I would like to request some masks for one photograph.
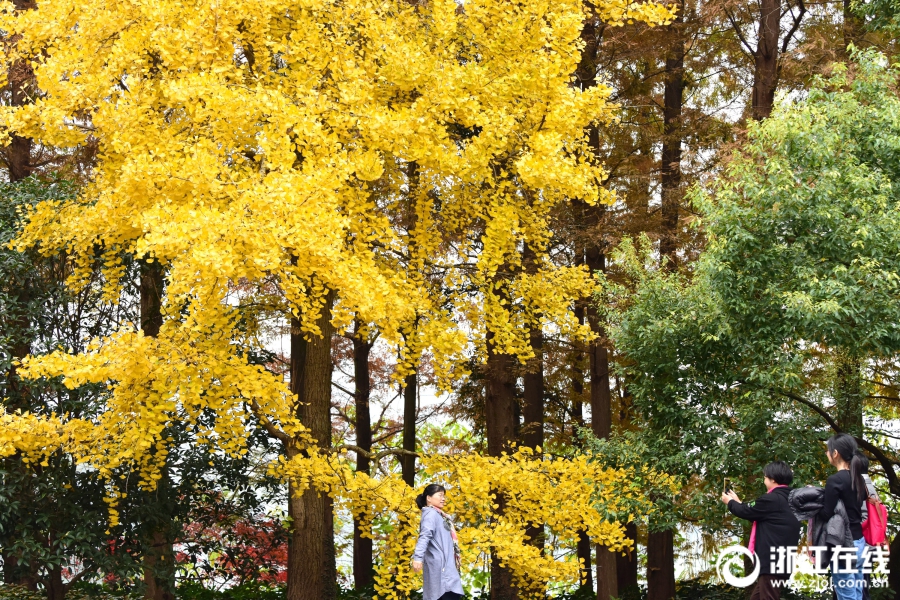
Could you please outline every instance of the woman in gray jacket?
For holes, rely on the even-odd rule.
[[[449,516],[443,512],[446,490],[442,485],[430,484],[415,500],[422,512],[419,534],[411,564],[416,572],[424,570],[423,579],[423,600],[460,600],[464,593],[459,572],[460,556],[455,529]]]

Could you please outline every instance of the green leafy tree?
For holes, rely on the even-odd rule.
[[[132,305],[125,301],[113,307],[100,301],[99,281],[93,280],[75,292],[63,285],[72,268],[64,255],[41,256],[37,251],[21,253],[8,249],[7,244],[17,232],[20,210],[45,199],[74,197],[75,185],[63,179],[41,179],[34,177],[0,185],[0,384],[3,409],[8,411],[27,410],[38,414],[65,413],[88,419],[97,413],[105,390],[100,386],[84,386],[69,390],[58,381],[23,382],[16,374],[16,361],[29,352],[39,354],[61,347],[83,349],[87,341],[132,318]],[[39,464],[26,464],[16,455],[0,462],[0,545],[3,551],[4,580],[43,588],[49,598],[62,598],[73,583],[102,571],[115,572],[128,566],[110,550],[103,486],[91,472],[77,468],[69,456],[58,452]]]
[[[820,441],[835,431],[850,431],[874,460],[874,468],[891,494],[900,496],[896,457],[881,426],[885,419],[896,418],[900,338],[900,102],[896,88],[898,72],[877,52],[854,52],[851,67],[836,66],[830,78],[817,80],[806,96],[778,107],[769,119],[751,125],[746,144],[727,164],[721,176],[706,187],[695,187],[690,198],[700,213],[708,239],[707,249],[689,271],[674,275],[656,267],[648,246],[623,245],[615,259],[620,273],[611,273],[606,286],[612,321],[611,335],[621,353],[620,368],[630,380],[629,390],[646,425],[640,433],[651,458],[680,455],[685,474],[703,480],[698,491],[717,491],[724,476],[734,479],[744,496],[755,496],[752,480],[767,461],[780,458],[793,464],[800,482],[812,482],[827,475]]]

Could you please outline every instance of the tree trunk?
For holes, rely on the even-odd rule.
[[[900,600],[900,534],[896,534],[890,544],[890,555],[888,567],[888,588],[894,590],[894,596],[895,600]]]
[[[571,384],[573,393],[572,416],[574,422],[573,437],[579,428],[585,425],[583,414],[584,372],[581,365],[582,355],[585,349],[580,345],[576,347],[575,356],[572,367],[572,380]],[[579,581],[581,589],[593,590],[592,553],[590,540],[585,531],[579,531],[576,546],[576,554],[581,564]],[[584,325],[585,313],[584,302],[578,301],[575,306],[574,313],[579,324]],[[583,264],[583,250],[579,246],[576,250],[576,265]]]
[[[355,335],[353,339],[354,351],[355,402],[356,414],[356,445],[367,452],[371,452],[372,444],[372,434],[369,402],[371,389],[370,385],[369,356],[373,344],[359,337],[360,324],[357,322]],[[371,537],[362,537],[363,530],[358,519],[354,519],[353,558],[354,583],[357,590],[367,587],[372,581],[373,557],[373,541]],[[370,458],[360,453],[357,457],[356,471],[361,473],[370,474]]]
[[[159,262],[142,262],[140,272],[140,309],[141,329],[144,335],[153,338],[158,337],[162,324],[162,318],[161,307],[164,283],[163,268]]]
[[[404,400],[403,445],[403,449],[410,452],[416,452],[416,422],[418,405],[417,398],[418,389],[417,384],[417,372],[405,376]],[[411,487],[415,486],[416,464],[416,457],[408,454],[401,457],[402,471],[402,477],[405,483]]]
[[[287,600],[333,600],[336,596],[336,573],[333,514],[331,498],[309,487],[298,496],[292,483],[289,487],[289,515],[291,522],[289,534]],[[330,319],[335,294],[330,291],[318,321],[321,335],[307,340],[301,331],[299,319],[293,318],[291,324],[291,387],[297,401],[295,413],[299,419],[310,431],[320,450],[327,451],[331,445],[331,382],[332,374],[331,341],[335,331]],[[298,449],[288,446],[288,458],[297,455]]]
[[[623,594],[626,590],[638,588],[637,534],[636,523],[632,522],[625,525],[625,535],[634,542],[633,549],[625,555],[617,554],[616,559],[617,585],[619,594]]]
[[[416,207],[420,183],[420,172],[416,161],[410,161],[406,166],[407,186],[407,226],[409,263],[407,267],[412,277],[421,277],[424,264],[415,240],[414,233],[416,229],[418,218]],[[404,415],[402,448],[409,452],[416,452],[416,421],[418,410],[418,392],[417,369],[404,378]],[[402,476],[404,482],[411,487],[415,487],[416,463],[416,457],[408,454],[400,457]],[[413,5],[416,0],[409,0]]]
[[[487,390],[485,406],[485,418],[488,455],[498,457],[505,451],[509,451],[515,438],[514,406],[516,402],[516,382],[513,370],[516,360],[513,355],[496,352],[493,343],[493,332],[487,332]]]
[[[10,106],[22,106],[32,102],[35,95],[34,82],[35,84],[34,73],[29,61],[20,59],[11,64],[8,74],[8,85],[11,93],[10,100]],[[13,134],[10,138],[10,143],[5,150],[6,158],[9,171],[9,181],[14,183],[28,177],[32,174],[31,155],[33,147],[32,139]],[[35,0],[14,0],[13,3],[16,10],[28,10],[38,8]],[[18,40],[14,39],[10,42],[14,43]]]
[[[592,552],[591,540],[585,531],[579,531],[576,544],[576,553],[578,558],[582,564],[580,571],[579,582],[580,589],[589,590],[593,590],[594,583],[593,578],[592,560],[591,556]]]
[[[682,29],[684,21],[684,4],[683,0],[678,5],[678,15],[672,27],[673,38],[666,55],[664,102],[664,134],[661,165],[662,227],[660,239],[660,255],[667,258],[666,268],[673,270],[677,269],[678,229],[678,219],[681,196],[682,119],[683,103],[685,44]],[[648,538],[648,600],[667,600],[674,597],[674,566],[673,531],[669,530],[658,533],[651,533]],[[753,96],[753,108],[757,110],[759,88],[757,83],[765,84],[770,91],[759,97],[767,98],[766,117],[771,110],[775,86],[775,67],[777,63],[778,23],[776,10],[774,41],[763,42],[762,28],[771,26],[771,22],[761,19],[760,50],[756,53],[757,67]],[[637,568],[636,557],[633,552],[629,557],[618,557],[618,562],[621,589],[637,585]],[[774,44],[771,64],[759,60],[769,48],[768,43]],[[636,528],[633,523],[626,526],[626,532],[632,539],[636,539]],[[764,73],[761,80],[760,69],[772,67],[771,78]],[[762,11],[771,0],[762,0]]]
[[[761,120],[770,116],[773,108],[778,79],[778,64],[781,10],[782,0],[759,0],[760,9],[757,38],[758,43],[754,58],[755,62],[754,81],[752,91],[752,117],[756,120]]]
[[[170,500],[168,465],[163,465],[161,476],[153,502],[157,504],[156,512],[161,517],[151,523],[147,536],[143,570],[145,588],[144,597],[148,600],[174,600],[175,577],[174,552],[174,526],[169,508]],[[140,322],[143,335],[154,338],[158,336],[163,322],[161,309],[164,285],[164,269],[158,261],[150,262],[146,260],[140,264]]]
[[[853,0],[843,0],[842,44],[837,53],[839,59],[845,61],[849,58],[849,54],[847,50],[848,46],[852,44],[859,48],[864,47],[863,41],[864,31],[864,22],[858,17],[853,10]]]
[[[647,549],[647,575],[648,591],[647,600],[672,600],[675,596],[674,555],[674,531],[670,529],[659,532],[650,532],[648,536]]]
[[[611,433],[612,417],[612,408],[609,369],[609,357],[605,342],[605,331],[600,320],[599,312],[593,302],[588,305],[588,320],[592,330],[599,337],[590,343],[591,420],[592,430],[595,436],[600,439],[607,439]],[[618,596],[616,555],[606,547],[598,545],[596,551],[597,588],[598,600],[607,600]],[[592,272],[605,270],[605,257],[600,246],[596,245],[586,251],[587,263]]]
[[[64,600],[66,595],[66,587],[63,582],[62,577],[62,568],[60,565],[56,565],[49,568],[46,581],[46,592],[48,600]]]
[[[496,352],[493,343],[493,332],[487,331],[487,348],[485,416],[488,456],[499,457],[504,452],[508,452],[516,435],[515,411],[516,397],[516,381],[513,369],[516,359],[512,355]],[[492,554],[491,563],[491,587],[490,596],[491,600],[517,600],[518,591],[513,584],[510,570],[501,565],[497,556]],[[498,514],[502,514],[505,509],[506,499],[501,493],[494,491],[497,495]]]
[[[522,444],[533,449],[542,448],[544,441],[544,381],[543,358],[543,334],[540,323],[532,326],[529,332],[530,345],[535,357],[530,360],[523,378],[523,402],[522,413],[523,417],[522,438]],[[536,254],[530,245],[526,244],[523,253],[523,261],[528,274],[533,275],[537,273],[538,267]]]
[[[523,424],[521,432],[522,445],[534,449],[537,453],[541,452],[544,442],[544,383],[543,360],[543,335],[540,326],[533,326],[529,332],[531,349],[536,356],[530,360],[523,378]],[[544,526],[541,522],[526,526],[526,535],[532,544],[541,549],[544,545]],[[526,247],[526,257],[531,255]]]
[[[660,237],[660,255],[668,258],[667,268],[674,270],[677,266],[677,244],[679,209],[681,198],[682,120],[685,48],[682,27],[684,20],[684,1],[678,3],[677,18],[669,30],[673,38],[666,55],[664,98],[664,133],[661,158],[661,199],[662,229]]]
[[[863,401],[864,395],[862,383],[862,367],[860,359],[838,349],[834,354],[835,366],[835,382],[834,386],[835,412],[836,421],[841,430],[855,437],[862,437],[863,431]]]
[[[543,335],[540,327],[533,327],[529,333],[531,347],[535,354],[523,378],[524,386],[522,415],[523,413],[522,442],[524,446],[535,449],[542,447],[544,442],[544,385],[543,362]]]
[[[600,438],[607,438],[611,431],[611,408],[608,369],[608,353],[604,343],[605,335],[592,297],[582,299],[587,309],[587,318],[592,331],[600,338],[592,341],[588,349],[590,368],[592,428],[594,434]],[[591,273],[605,269],[605,242],[602,238],[600,229],[606,207],[584,205],[582,224],[584,231],[583,243],[585,263]],[[583,25],[581,37],[585,45],[576,72],[576,79],[585,90],[597,85],[597,53],[603,32],[595,15],[589,14]],[[596,550],[597,588],[598,600],[607,600],[618,595],[616,578],[615,555],[605,547],[598,545]],[[593,126],[588,129],[588,142],[598,161],[600,145],[599,130]]]

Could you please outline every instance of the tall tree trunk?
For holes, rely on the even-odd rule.
[[[572,380],[571,384],[573,393],[572,412],[574,426],[573,437],[578,428],[584,427],[583,409],[584,373],[581,364],[584,348],[579,345],[574,352],[576,356],[572,366]],[[579,580],[580,589],[593,590],[592,553],[590,539],[585,531],[579,531],[576,544],[576,554],[581,564]],[[575,306],[574,313],[579,324],[583,325],[585,321],[585,311],[584,302],[578,301]],[[583,250],[579,245],[576,250],[576,265],[583,264]]]
[[[841,350],[836,350],[834,356],[835,370],[834,396],[836,405],[835,414],[837,423],[841,430],[856,437],[863,437],[863,399],[862,364],[859,358]]]
[[[544,442],[544,398],[543,355],[543,335],[539,327],[533,327],[530,332],[530,343],[535,356],[523,378],[524,382],[523,407],[522,445],[537,450],[542,449]],[[526,527],[526,535],[532,543],[539,548],[544,548],[544,525],[540,523],[534,523]]]
[[[850,43],[859,48],[864,47],[864,24],[862,20],[853,10],[853,0],[843,0],[842,44],[837,53],[840,60],[847,60],[849,56],[847,49]]]
[[[515,356],[497,351],[493,343],[493,332],[487,331],[487,348],[485,416],[488,456],[499,457],[505,451],[509,451],[516,436],[515,410],[516,398],[516,379],[514,374]],[[519,592],[513,584],[511,573],[508,568],[501,566],[497,555],[491,555],[491,600],[516,600]],[[495,491],[497,495],[498,513],[502,514],[505,509],[506,500],[502,493]]]
[[[367,452],[371,452],[372,444],[372,435],[370,411],[370,381],[369,358],[372,345],[369,341],[360,337],[360,323],[357,321],[355,334],[353,338],[354,350],[355,404],[356,412],[356,446]],[[354,519],[353,558],[354,583],[357,590],[367,587],[372,581],[373,557],[373,541],[371,537],[364,537],[362,528],[358,519]],[[356,472],[370,474],[370,458],[361,452],[357,457]]]
[[[175,577],[174,550],[174,525],[171,514],[171,500],[170,478],[167,465],[163,465],[162,477],[158,482],[153,502],[157,505],[155,511],[159,517],[149,524],[144,560],[143,575],[145,587],[144,597],[148,600],[174,600]],[[158,261],[142,261],[140,268],[140,311],[141,329],[144,335],[153,338],[158,337],[163,321],[161,309],[164,284],[164,269]]]
[[[593,298],[589,297],[583,300],[587,308],[587,317],[591,330],[599,337],[590,343],[588,350],[590,361],[589,375],[591,387],[591,422],[593,433],[600,438],[607,438],[611,431],[611,406],[608,353],[604,343],[605,334]],[[601,236],[601,228],[605,207],[584,205],[582,224],[585,233],[583,241],[585,264],[592,273],[605,269],[605,243]],[[597,86],[597,54],[602,33],[597,16],[590,12],[584,22],[581,34],[584,46],[579,64],[576,71],[576,79],[584,90]],[[617,588],[615,555],[607,547],[598,545],[596,549],[597,600],[607,600],[618,595]],[[588,142],[598,161],[600,145],[599,130],[593,126],[588,129]]]
[[[409,263],[407,267],[412,277],[421,277],[424,267],[424,261],[419,248],[415,240],[415,233],[418,220],[418,214],[416,209],[420,185],[420,172],[416,161],[411,161],[406,165],[407,187],[407,227]],[[416,421],[418,410],[418,382],[416,369],[404,378],[404,415],[402,448],[408,452],[416,452]],[[416,463],[416,457],[411,454],[405,454],[400,457],[403,481],[411,487],[415,487]],[[415,4],[415,0],[408,0],[411,4]]]
[[[778,79],[778,69],[780,24],[782,4],[781,0],[759,0],[760,10],[757,37],[758,43],[754,58],[755,62],[754,80],[752,91],[752,117],[756,120],[761,120],[770,116],[773,108]]]
[[[405,451],[416,452],[416,423],[418,404],[418,388],[417,373],[413,372],[405,377],[404,382],[405,386],[403,391],[404,397],[404,408],[403,439],[402,446]],[[401,458],[403,481],[412,488],[415,484],[416,466],[416,456],[409,454],[405,454]]]
[[[292,483],[289,487],[289,515],[291,522],[289,535],[287,600],[333,600],[336,596],[336,570],[334,540],[333,506],[330,496],[309,487],[298,496]],[[331,321],[331,310],[334,300],[334,293],[330,291],[317,324],[322,334],[308,340],[302,335],[300,320],[293,318],[291,324],[291,387],[297,402],[295,413],[301,422],[310,430],[319,450],[326,451],[331,447],[331,381],[332,375],[331,340],[335,331]],[[298,455],[298,449],[288,446],[288,458]]]
[[[668,265],[671,270],[677,268],[677,245],[679,208],[681,200],[682,117],[683,102],[685,46],[683,34],[684,12],[684,1],[680,0],[677,15],[669,33],[673,36],[666,55],[664,97],[664,132],[661,157],[661,199],[662,229],[660,239],[660,255],[668,258]]]
[[[22,106],[28,104],[34,100],[36,90],[34,88],[35,79],[33,70],[29,61],[20,59],[13,62],[10,67],[8,74],[8,84],[10,91],[10,106]],[[10,143],[5,150],[6,158],[9,171],[9,180],[14,183],[28,177],[32,174],[31,156],[34,142],[30,139],[13,134],[10,139]],[[16,10],[29,10],[38,8],[35,0],[12,0]],[[14,39],[10,42],[15,43],[18,39]]]
[[[522,436],[522,444],[533,449],[542,448],[544,441],[544,381],[543,358],[543,333],[539,324],[530,327],[529,335],[531,348],[535,356],[529,363],[523,378],[523,402],[522,413],[523,417]],[[537,272],[536,254],[532,248],[526,243],[523,254],[523,260],[529,273],[533,275]]]
[[[540,324],[530,327],[529,335],[531,348],[535,356],[529,362],[523,378],[523,394],[521,442],[523,446],[528,447],[540,452],[544,443],[544,381],[543,358],[543,334]],[[545,539],[543,523],[534,523],[526,527],[526,535],[532,544],[543,549]],[[538,268],[536,254],[530,246],[526,243],[523,253],[523,261],[529,274],[535,274]]]
[[[675,596],[674,557],[674,531],[669,529],[658,532],[650,532],[648,536],[647,549],[647,573],[648,591],[647,600],[672,600]]]
[[[66,595],[66,587],[63,582],[62,577],[62,568],[60,564],[49,568],[48,570],[46,582],[46,594],[48,600],[64,600]]]
[[[624,554],[617,554],[616,559],[617,585],[619,594],[623,594],[626,590],[638,588],[637,534],[636,523],[632,522],[625,525],[625,535],[634,542],[632,550]]]
[[[590,343],[589,351],[590,357],[591,409],[591,424],[594,435],[600,439],[606,439],[611,435],[612,411],[609,365],[609,354],[605,344],[605,331],[600,320],[599,310],[592,302],[588,307],[588,321],[592,330],[598,337]],[[597,588],[598,600],[607,600],[618,596],[616,554],[610,551],[607,547],[598,545],[596,551]],[[592,272],[605,271],[605,256],[599,244],[587,249],[586,262]]]
[[[679,4],[677,17],[671,28],[672,39],[667,52],[665,70],[664,111],[664,133],[661,170],[662,224],[660,239],[660,255],[667,258],[666,267],[671,270],[677,269],[678,229],[678,219],[681,196],[682,120],[684,81],[685,42],[683,34],[684,4],[683,0]],[[674,552],[670,551],[675,532],[671,530],[651,534],[648,539],[648,595],[654,600],[663,600],[674,596]],[[767,116],[774,98],[775,74],[774,68],[777,62],[778,23],[776,18],[774,33],[774,42],[764,42],[760,37],[760,49],[768,43],[774,44],[771,81],[766,74],[760,79],[761,68],[771,66],[766,61],[760,62],[763,51],[757,52],[757,81],[770,86],[772,97],[768,101]],[[637,585],[636,560],[619,557],[621,576],[629,579],[619,583],[622,589],[627,585]],[[630,523],[626,529],[633,540],[636,536],[636,527]],[[754,85],[753,107],[756,111],[758,87]],[[761,19],[761,28],[771,26],[769,22]],[[772,0],[762,0],[762,7]],[[653,564],[649,560],[650,552],[654,558]]]

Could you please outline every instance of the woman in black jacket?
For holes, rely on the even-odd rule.
[[[848,518],[849,531],[854,547],[856,561],[841,560],[850,552],[852,558],[853,552],[848,549],[830,549],[841,554],[832,563],[832,583],[838,600],[862,600],[862,556],[865,546],[861,523],[861,508],[867,496],[867,489],[863,476],[863,464],[857,451],[858,447],[853,437],[847,434],[838,434],[827,439],[827,458],[838,471],[827,479],[824,495],[824,505],[816,518],[826,522],[834,515],[838,501],[842,502]]]
[[[780,598],[780,592],[790,576],[790,561],[779,562],[778,548],[785,548],[792,552],[798,546],[801,528],[788,503],[789,486],[793,479],[793,473],[789,466],[780,460],[767,464],[763,471],[764,481],[767,492],[755,500],[754,505],[742,504],[736,494],[730,489],[723,493],[721,498],[731,513],[740,518],[753,522],[749,546],[749,550],[756,553],[760,566],[760,575],[750,600],[776,600]],[[778,572],[779,563],[785,567]]]

